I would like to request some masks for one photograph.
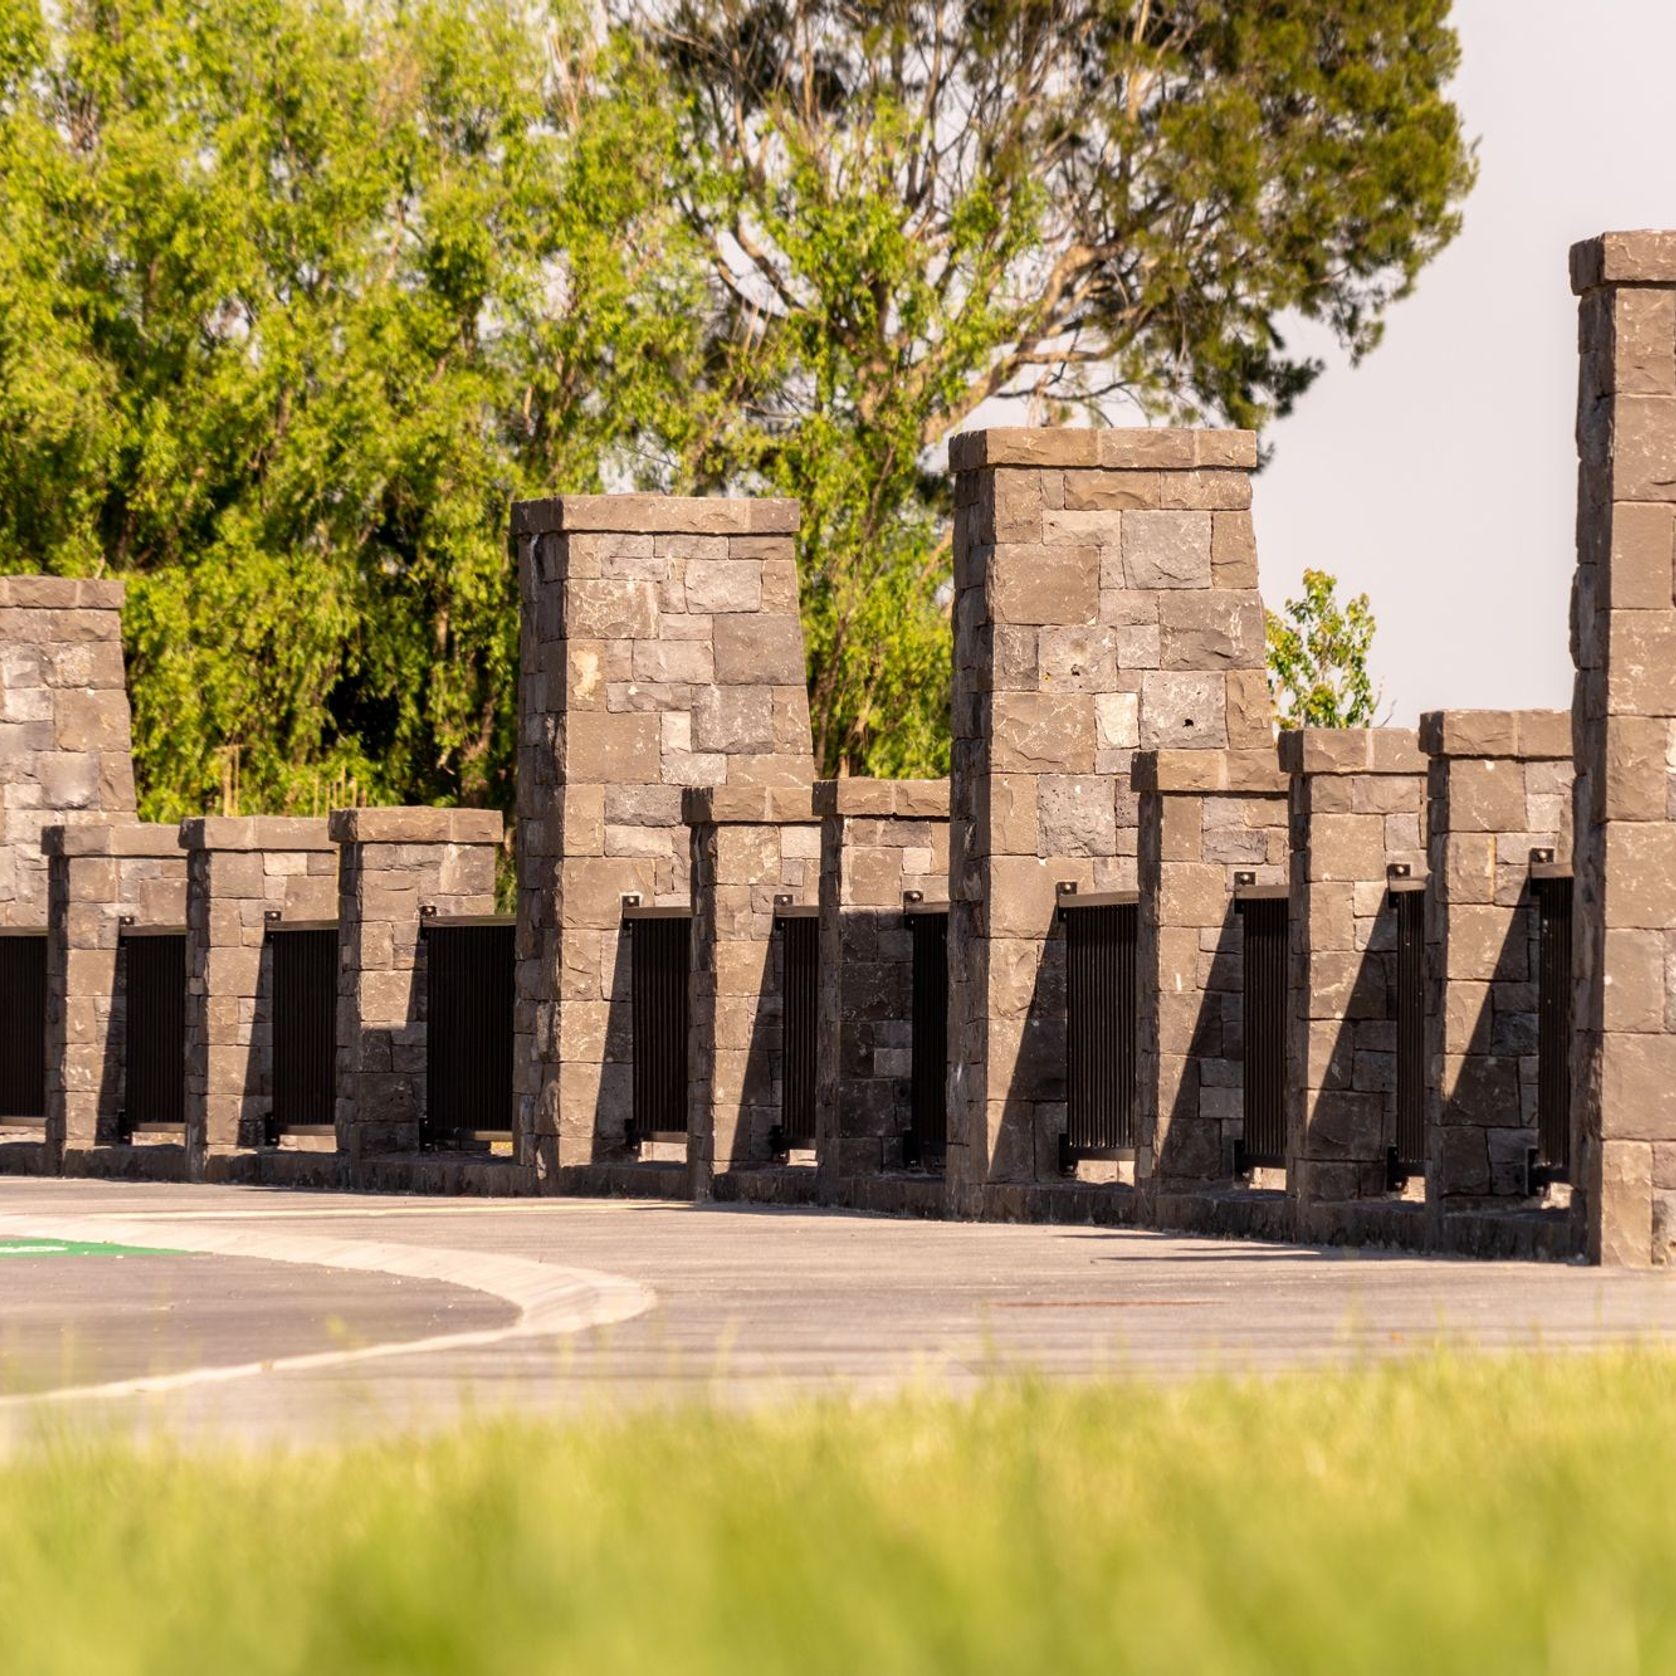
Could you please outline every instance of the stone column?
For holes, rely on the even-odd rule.
[[[1136,888],[1137,808],[1128,777],[1136,748],[1273,748],[1248,475],[1256,460],[1251,433],[1203,431],[990,430],[954,438],[956,611],[951,788],[951,1007],[950,1204],[962,1215],[1017,1197],[1020,1187],[1058,1177],[1058,1141],[1066,1126],[1063,933],[1055,925],[1056,884],[1072,880],[1082,892]]]
[[[1134,764],[1134,784],[1140,795],[1140,906],[1138,927],[1137,1178],[1150,1192],[1229,1178],[1233,1145],[1243,1129],[1242,929],[1233,894],[1242,882],[1265,890],[1285,886],[1288,878],[1287,782],[1270,749],[1245,751],[1161,750],[1141,753]]]
[[[48,860],[41,837],[45,827],[134,817],[135,797],[120,621],[124,592],[121,582],[24,575],[0,577],[0,927],[46,927],[48,908]]]
[[[770,1132],[781,1120],[784,957],[773,928],[777,896],[789,897],[795,906],[814,906],[818,884],[820,833],[807,790],[732,786],[689,791],[684,812],[691,828],[694,908],[689,1030],[688,1157],[693,1197],[808,1197],[805,1188],[747,1179],[747,1171],[773,1162]]]
[[[1537,1048],[1536,944],[1540,922],[1529,884],[1533,850],[1552,851],[1558,863],[1571,858],[1570,718],[1562,711],[1458,711],[1430,712],[1421,718],[1420,745],[1429,756],[1428,803],[1429,883],[1426,910],[1429,982],[1427,1021],[1428,1202],[1436,1213],[1518,1202],[1524,1191],[1528,1150],[1536,1144]]]
[[[512,516],[523,598],[518,827],[519,957],[517,1080],[521,1156],[552,1184],[565,1169],[580,1186],[595,1163],[622,1168],[633,1105],[628,945],[621,932],[623,897],[637,895],[645,906],[685,906],[691,903],[690,851],[681,800],[683,788],[797,788],[805,816],[813,766],[794,544],[799,515],[794,501],[579,495],[517,505]]]
[[[503,835],[503,818],[495,811],[417,807],[340,809],[329,816],[329,837],[341,847],[338,876],[339,976],[336,1120],[339,1147],[356,1164],[380,1152],[416,1150],[424,1105],[425,1029],[425,970],[420,909],[432,906],[440,916],[488,915],[494,913],[496,860]]]
[[[1676,805],[1671,788],[1671,764],[1676,763],[1676,606],[1672,582],[1673,531],[1676,527],[1676,232],[1608,233],[1573,248],[1570,275],[1580,301],[1578,560],[1573,594],[1574,724],[1578,776],[1574,906],[1575,970],[1573,1075],[1574,1199],[1593,1261],[1634,1266],[1669,1262],[1676,1239]]]
[[[186,864],[174,825],[88,823],[48,827],[41,837],[49,868],[47,1144],[54,1159],[64,1159],[116,1141],[116,1121],[123,1102],[122,1068],[125,1007],[119,957],[120,934],[125,917],[141,928],[175,927],[184,924]]]
[[[1414,882],[1425,876],[1424,810],[1427,763],[1413,730],[1306,728],[1280,734],[1280,764],[1290,777],[1291,843],[1290,933],[1291,957],[1288,1104],[1288,1191],[1306,1210],[1387,1195],[1387,1150],[1396,1139],[1396,920],[1388,886],[1394,868]]]
[[[913,1061],[913,937],[904,923],[905,895],[916,891],[923,906],[947,905],[949,789],[947,781],[845,778],[816,784],[813,806],[822,818],[820,891],[821,1023],[817,1062],[820,1194],[829,1203],[847,1197],[847,1185],[902,1166],[902,1136],[912,1122],[908,1093]]]
[[[258,1145],[272,1103],[273,993],[271,948],[266,939],[269,912],[288,920],[329,921],[337,916],[337,848],[329,836],[327,820],[279,817],[210,818],[183,821],[179,836],[187,861],[187,1055],[186,1100],[188,1159],[194,1174],[201,1175],[209,1154]],[[319,1122],[333,1121],[333,1113],[321,1112]]]

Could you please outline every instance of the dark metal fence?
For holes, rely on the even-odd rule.
[[[267,930],[272,967],[272,1105],[267,1138],[272,1142],[284,1133],[332,1132],[335,1118],[336,1022],[338,963],[338,941],[336,925],[272,923]]]
[[[904,1138],[904,1161],[910,1164],[940,1165],[946,1153],[947,1129],[948,999],[948,908],[914,907],[905,916],[912,938],[910,1127]]]
[[[173,928],[156,930],[126,927],[122,931],[124,1028],[123,1077],[124,1098],[118,1119],[119,1135],[125,1139],[137,1133],[184,1130],[186,955],[185,932]]]
[[[23,933],[0,933],[0,1120],[44,1120],[46,1101],[46,1054],[47,940],[45,932],[31,931]]]
[[[510,917],[463,918],[426,920],[423,931],[426,945],[426,1099],[420,1139],[425,1147],[455,1147],[467,1142],[510,1138],[512,1121],[515,960],[515,925]]]
[[[783,973],[782,1038],[782,1114],[772,1149],[778,1154],[792,1147],[812,1147],[816,1141],[816,1054],[819,1025],[819,910],[779,905],[774,922],[782,937]]]
[[[1060,1165],[1070,1169],[1079,1158],[1109,1157],[1132,1150],[1135,1144],[1138,901],[1130,892],[1084,897],[1062,892],[1058,914],[1066,932],[1068,1121]]]
[[[1548,1180],[1568,1180],[1570,1167],[1571,982],[1573,880],[1569,877],[1556,875],[1531,879],[1539,917],[1538,950],[1538,1142],[1536,1164]]]
[[[661,1136],[686,1136],[687,1128],[689,977],[691,916],[686,910],[626,907],[624,924],[631,946],[631,1015],[633,1039],[632,1127],[627,1138],[631,1145]]]
[[[1288,979],[1288,901],[1283,893],[1254,893],[1237,899],[1242,921],[1243,1039],[1243,1130],[1238,1155],[1239,1167],[1284,1167],[1286,1147],[1285,1094]]]
[[[1426,1153],[1424,1110],[1426,1062],[1424,1037],[1425,1001],[1425,891],[1422,887],[1394,889],[1390,897],[1396,925],[1395,1000],[1397,1056],[1396,1069],[1396,1121],[1389,1173],[1393,1188],[1408,1176],[1424,1174]]]

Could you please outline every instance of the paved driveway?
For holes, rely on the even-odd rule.
[[[1440,1341],[1474,1347],[1582,1347],[1630,1339],[1676,1339],[1676,1277],[1540,1264],[1481,1263],[1226,1242],[1135,1231],[915,1222],[844,1214],[615,1201],[484,1202],[71,1182],[0,1181],[1,1424],[8,1436],[79,1415],[199,1434],[302,1435],[443,1420],[465,1409],[534,1412],[713,1396],[758,1402],[816,1389],[882,1391],[919,1378],[959,1389],[998,1369],[1075,1376],[1110,1371],[1169,1377],[1203,1369],[1262,1370],[1403,1353]]]

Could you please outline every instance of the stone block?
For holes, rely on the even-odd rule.
[[[1092,700],[1080,694],[1022,693],[995,693],[992,702],[991,764],[997,773],[1086,773],[1094,769],[1094,720]]]
[[[1261,605],[1254,594],[1205,589],[1164,595],[1160,601],[1161,663],[1165,670],[1200,672],[1213,669],[1259,666],[1263,655],[1264,627]]]
[[[659,719],[655,713],[613,713],[590,711],[569,713],[564,722],[564,764],[567,780],[599,782],[606,784],[644,779],[649,765],[658,761],[661,741]]]
[[[1452,762],[1448,771],[1447,794],[1447,829],[1451,832],[1493,833],[1516,832],[1524,830],[1526,793],[1522,770],[1515,761],[1493,759],[1463,759]]]
[[[1070,625],[1092,623],[1098,614],[1099,554],[1094,547],[1069,547],[1019,543],[997,544],[990,562],[989,611],[995,622],[1040,625]]]
[[[796,616],[777,617],[765,615],[725,615],[714,620],[716,678],[719,682],[746,685],[802,684],[806,679],[801,626]]]
[[[1150,671],[1142,675],[1140,721],[1141,748],[1149,750],[1187,747],[1222,748],[1228,745],[1226,696],[1228,687],[1222,675]]]
[[[1673,567],[1676,563],[1676,505],[1619,503],[1611,510],[1611,541],[1607,572],[1606,602],[1612,610],[1667,610],[1673,605]]]
[[[1124,515],[1122,526],[1122,548],[1125,582],[1134,589],[1210,588],[1212,521],[1209,513],[1143,511]]]
[[[1107,626],[1095,624],[1070,627],[1044,627],[1039,631],[1038,652],[1039,681],[1043,690],[1106,693],[1113,687],[1116,677],[1116,631]]]
[[[1046,856],[1111,856],[1116,850],[1116,816],[1111,779],[1103,776],[1044,775],[1037,781],[1038,837],[1040,852]]]
[[[1614,822],[1605,829],[1604,924],[1609,928],[1660,930],[1676,926],[1676,824],[1664,822]]]
[[[725,557],[716,559],[694,557],[687,565],[685,578],[689,610],[712,613],[756,612],[762,608],[762,570],[760,564],[751,560]]]

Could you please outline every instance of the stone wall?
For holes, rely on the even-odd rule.
[[[1670,1262],[1676,1243],[1676,862],[1676,800],[1671,777],[1676,758],[1676,604],[1672,576],[1676,526],[1676,232],[1609,233],[1573,248],[1571,269],[1580,304],[1578,561],[1573,595],[1574,727],[1579,770],[1574,908],[1575,962],[1573,1096],[1577,1183],[1590,1256],[1601,1262],[1630,1265]]]
[[[794,545],[798,514],[795,502],[635,496],[572,496],[513,508],[523,604],[518,826],[519,954],[517,1087],[522,1154],[551,1182],[559,1171],[627,1160],[624,1142],[633,1109],[628,946],[622,934],[622,900],[632,894],[650,907],[691,903],[689,836],[680,803],[684,788],[799,788],[805,816],[813,768]]]
[[[324,818],[193,818],[182,823],[178,837],[187,857],[186,925],[188,982],[186,1104],[188,1153],[194,1171],[202,1170],[208,1152],[260,1145],[263,1123],[272,1108],[273,962],[267,935],[269,913],[287,920],[330,921],[338,914],[338,853]],[[330,1125],[335,1113],[323,1110],[314,1121]]]
[[[424,1106],[425,1030],[425,966],[421,908],[434,908],[438,917],[491,915],[495,909],[495,866],[503,834],[503,818],[493,811],[431,808],[362,808],[332,812],[329,837],[341,847],[338,876],[339,976],[336,1118],[338,1145],[356,1165],[379,1153],[417,1149]]]
[[[845,1182],[903,1167],[902,1137],[911,1125],[913,935],[903,921],[906,894],[917,891],[922,906],[948,904],[948,782],[846,778],[817,784],[813,804],[821,819],[820,927],[821,1023],[817,1060],[817,1100],[822,1197],[839,1200]]]
[[[1533,851],[1552,851],[1556,865],[1571,859],[1571,767],[1570,716],[1560,711],[1457,711],[1431,712],[1421,718],[1420,745],[1429,756],[1427,938],[1430,975],[1427,1026],[1428,1201],[1438,1213],[1524,1197],[1528,1151],[1536,1144],[1538,915],[1530,886]]]
[[[1288,874],[1287,780],[1269,749],[1244,751],[1159,750],[1140,753],[1134,765],[1134,785],[1140,796],[1137,1067],[1137,1180],[1153,1191],[1226,1180],[1231,1174],[1234,1142],[1243,1131],[1242,929],[1234,892],[1243,883],[1263,890],[1286,886]]]
[[[1137,748],[1273,748],[1248,477],[1257,457],[1250,433],[1206,431],[989,430],[954,439],[956,587],[951,789],[951,1081],[949,1171],[951,1201],[961,1214],[981,1214],[992,1192],[1055,1178],[1066,1119],[1063,933],[1055,923],[1056,885],[1073,881],[1082,892],[1136,888],[1137,810],[1128,775]]]
[[[182,927],[185,915],[186,862],[173,824],[87,823],[46,828],[42,840],[49,867],[47,1138],[49,1151],[59,1159],[118,1141],[117,1120],[123,1105],[123,1037],[126,1015],[121,937],[125,918],[141,929]]]
[[[688,791],[684,811],[692,832],[693,904],[689,1037],[688,1158],[693,1197],[734,1196],[801,1198],[813,1194],[813,1180],[763,1180],[763,1167],[775,1164],[770,1132],[782,1121],[784,955],[774,923],[778,897],[796,906],[815,906],[818,889],[820,834],[807,789],[730,786]]]
[[[1389,728],[1307,729],[1282,732],[1279,761],[1290,777],[1291,845],[1291,957],[1288,1104],[1288,1190],[1311,1206],[1387,1195],[1387,1148],[1396,1143],[1397,1061],[1396,918],[1388,883],[1395,867],[1417,882],[1426,872],[1424,815],[1427,763],[1413,731]]]
[[[0,926],[46,926],[48,913],[48,865],[41,838],[47,826],[132,817],[136,806],[120,621],[124,592],[122,583],[39,576],[0,576]]]

